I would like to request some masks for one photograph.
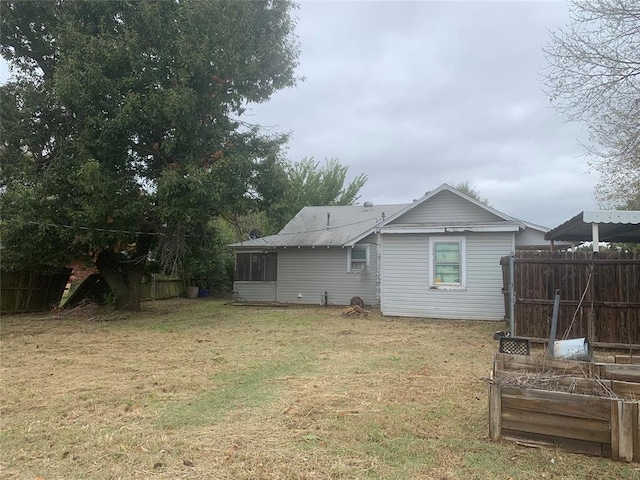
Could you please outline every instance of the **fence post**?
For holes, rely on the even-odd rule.
[[[595,315],[595,308],[593,304],[595,299],[595,291],[594,286],[596,281],[595,274],[596,276],[595,267],[593,260],[596,258],[592,255],[591,259],[592,261],[591,265],[589,267],[589,272],[587,278],[590,279],[588,296],[590,301],[589,313],[587,319],[587,323],[586,327],[587,333],[586,337],[588,342],[592,345],[595,340],[595,327],[594,323]]]
[[[496,384],[490,384],[489,389],[489,435],[492,441],[497,441],[501,440],[501,387]]]
[[[514,278],[515,272],[515,254],[512,250],[509,257],[509,298],[510,302],[509,306],[510,326],[510,332],[511,336],[515,336],[515,282]]]
[[[552,320],[548,350],[549,355],[553,357],[554,355],[554,348],[557,330],[558,319],[559,313],[560,295],[559,290],[556,289],[553,308],[552,316]]]
[[[634,452],[633,429],[633,413],[632,408],[636,407],[635,403],[629,402],[622,400],[612,400],[611,409],[611,432],[612,460],[619,461],[630,462],[633,460]]]
[[[635,462],[640,462],[640,403],[635,403],[633,411],[633,425],[632,429],[633,439],[633,454]]]

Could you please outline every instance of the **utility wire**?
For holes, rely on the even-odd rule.
[[[119,233],[140,235],[161,236],[179,236],[175,234],[168,234],[156,232],[148,232],[114,229],[108,229],[96,227],[77,226],[61,224],[56,224],[47,222],[27,221],[25,223],[31,225],[62,228],[73,230],[94,231],[108,233]],[[19,221],[15,219],[3,219],[3,221],[13,222],[18,223]]]
[[[310,230],[304,230],[292,232],[288,232],[284,233],[282,231],[275,234],[268,235],[267,237],[260,237],[256,239],[245,240],[237,243],[242,243],[247,241],[256,240],[262,240],[269,244],[269,242],[263,240],[268,237],[283,236],[287,236],[321,232],[329,230],[334,230],[338,229],[352,226],[373,221],[377,224],[382,220],[377,217],[371,217],[366,219],[346,224],[325,226]]]
[[[146,235],[164,237],[194,237],[191,235],[183,235],[154,232],[146,232],[129,230],[115,229],[110,229],[95,227],[78,226],[52,223],[47,222],[25,221],[26,224],[39,226],[63,228],[73,230],[93,231],[107,233],[117,233],[141,235]],[[352,226],[373,221],[380,222],[376,216],[370,218],[342,225],[334,225],[330,226],[329,230],[333,230]],[[328,230],[324,227],[316,229],[275,234],[271,236],[297,235],[320,232]],[[19,223],[17,219],[1,219],[4,221]],[[261,237],[263,240],[265,237]]]
[[[367,219],[359,221],[341,225],[331,225],[329,228],[325,227],[310,230],[282,233],[282,232],[266,237],[261,237],[254,240],[261,240],[268,245],[272,243],[268,241],[265,238],[279,236],[277,237],[299,235],[303,234],[323,232],[329,230],[329,231],[352,226],[373,221],[377,224],[380,220],[376,217],[372,217]],[[238,243],[243,243],[252,240],[247,240]]]

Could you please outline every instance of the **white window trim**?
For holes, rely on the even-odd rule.
[[[466,244],[466,237],[462,236],[431,236],[429,239],[429,275],[430,289],[445,290],[465,290],[467,285]],[[440,242],[445,242],[449,243],[454,242],[460,242],[461,258],[460,264],[461,272],[461,284],[444,284],[435,282],[435,244]]]
[[[370,245],[366,244],[357,244],[352,247],[348,247],[347,252],[347,273],[368,273],[370,270]],[[366,255],[365,268],[356,270],[352,269],[352,252],[354,248],[361,248],[365,249]]]

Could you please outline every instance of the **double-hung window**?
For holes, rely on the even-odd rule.
[[[347,257],[347,271],[354,273],[369,272],[370,256],[370,252],[369,245],[356,245],[349,248]]]
[[[464,288],[466,285],[466,243],[464,237],[430,237],[430,275],[432,288]]]
[[[236,253],[236,262],[235,281],[251,281],[255,282],[266,281],[277,281],[277,252],[270,252],[268,253]]]

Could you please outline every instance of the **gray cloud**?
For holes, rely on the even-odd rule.
[[[471,181],[500,211],[553,228],[582,210],[596,208],[592,196],[597,175],[588,173],[579,140],[586,140],[581,125],[567,124],[552,110],[539,82],[545,65],[542,48],[548,39],[548,31],[568,23],[566,3],[536,2],[303,2],[298,11],[298,30],[302,51],[299,73],[308,79],[296,88],[278,94],[267,104],[252,107],[251,121],[293,133],[287,156],[294,162],[311,155],[317,159],[337,157],[350,168],[350,174],[366,173],[370,176],[361,198],[379,203],[407,202],[444,182]]]

